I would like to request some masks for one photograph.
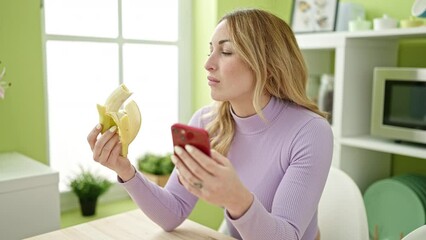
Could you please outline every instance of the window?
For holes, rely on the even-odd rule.
[[[92,153],[86,140],[87,135],[98,121],[96,104],[103,104],[107,97],[120,83],[124,83],[134,94],[130,97],[137,102],[142,114],[142,127],[136,139],[130,146],[128,158],[133,162],[141,155],[147,152],[164,153],[173,151],[169,127],[175,122],[188,120],[191,111],[190,98],[189,54],[190,4],[190,0],[78,0],[45,0],[42,12],[44,16],[44,30],[45,56],[48,115],[49,157],[51,167],[60,172],[60,191],[68,191],[68,179],[79,170],[80,165],[100,173],[114,180],[116,174],[93,161]]]

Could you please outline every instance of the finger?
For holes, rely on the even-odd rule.
[[[117,126],[113,126],[100,137],[95,144],[94,148],[93,149],[93,157],[95,160],[100,156],[105,145],[115,134],[117,128],[115,127]]]
[[[179,179],[184,187],[191,193],[196,196],[199,197],[200,197],[201,191],[201,189],[194,186],[194,182],[192,182],[189,180],[182,177]]]
[[[106,143],[102,149],[101,154],[98,161],[99,162],[102,164],[106,164],[107,162],[110,158],[112,153],[116,146],[119,141],[119,137],[118,134],[114,134],[112,138],[111,137],[107,143]]]
[[[175,149],[176,155],[177,153],[179,157],[186,166],[194,175],[200,179],[207,180],[205,179],[211,175],[211,174],[204,169],[198,162],[200,162],[195,159],[190,155],[185,150],[178,146],[176,146]]]
[[[102,125],[98,123],[92,130],[87,137],[87,140],[92,150],[94,150],[93,149],[95,145],[97,140],[97,136],[98,136],[102,129]]]
[[[179,179],[186,179],[186,176],[191,175],[193,174],[189,172],[185,164],[175,155],[171,155],[171,160],[175,166],[177,173],[179,177]]]
[[[220,171],[220,167],[217,163],[217,162],[213,160],[207,155],[202,152],[202,151],[191,145],[185,145],[185,149],[192,158],[204,169],[211,175],[213,175],[218,171]]]
[[[110,157],[109,159],[114,160],[118,160],[121,153],[121,143],[122,142],[118,141],[111,152]]]
[[[116,160],[118,156],[118,153],[115,159],[113,154],[119,150],[117,150],[118,146],[118,143],[120,140],[118,136],[118,134],[114,134],[114,135],[105,145],[102,149],[101,155],[99,157],[98,162],[102,164],[103,165],[107,165],[108,162],[110,162],[110,160]]]
[[[177,166],[175,166],[175,172],[176,172],[179,183],[182,185],[181,179],[180,172]],[[172,161],[173,163],[173,160]]]
[[[175,165],[178,170],[179,168],[179,175],[180,179],[184,180],[184,181],[189,183],[202,182],[201,179],[194,175],[182,161],[180,158],[175,155],[172,155],[171,157],[172,161]]]

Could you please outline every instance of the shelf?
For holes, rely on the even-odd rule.
[[[296,35],[297,42],[299,46],[299,48],[303,50],[316,49],[333,49],[339,46],[343,46],[345,37],[346,36],[346,32],[333,32],[331,33],[320,33],[300,34]]]
[[[404,143],[395,143],[394,141],[375,138],[367,135],[366,136],[352,137],[346,137],[341,139],[340,141],[342,145],[360,148],[376,151],[385,152],[419,158],[426,159],[426,146]]]
[[[424,27],[406,28],[391,29],[376,31],[372,30],[368,31],[351,32],[347,32],[346,38],[376,38],[383,39],[381,38],[392,39],[396,39],[394,38],[400,39],[405,38],[422,37],[426,36],[426,26],[422,26]]]
[[[426,26],[422,26],[424,27],[408,28],[403,29],[403,28],[383,30],[378,31],[370,30],[366,31],[350,32],[342,32],[320,33],[298,34],[297,33],[296,38],[300,48],[305,50],[312,49],[331,49],[339,47],[345,45],[345,39],[398,39],[411,38],[420,37],[418,38],[426,37]]]

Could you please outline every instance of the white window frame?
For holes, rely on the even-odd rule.
[[[47,69],[46,42],[50,40],[69,41],[84,41],[104,43],[117,43],[119,47],[119,83],[123,83],[123,45],[127,43],[150,44],[157,44],[175,45],[178,49],[178,94],[179,98],[178,107],[178,116],[179,122],[187,123],[192,115],[192,70],[191,66],[192,58],[191,50],[192,34],[191,28],[192,12],[192,0],[178,0],[178,40],[173,44],[170,42],[154,41],[127,39],[123,38],[122,33],[122,14],[121,12],[122,0],[117,0],[118,4],[118,26],[119,30],[117,38],[97,37],[87,37],[47,34],[45,30],[45,20],[43,0],[41,4],[41,17],[43,56],[45,95],[45,99],[48,99],[47,88]],[[71,191],[61,192],[61,211],[77,208],[78,204],[77,199]],[[116,184],[102,197],[101,202],[107,202],[128,197],[127,193],[119,186]],[[46,119],[49,119],[48,112],[48,101],[45,101],[46,109]],[[46,121],[46,126],[47,132],[46,136],[49,136],[49,123]],[[49,143],[46,151],[50,154],[49,147]],[[50,155],[47,160],[50,164]]]

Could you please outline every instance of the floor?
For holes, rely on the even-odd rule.
[[[98,204],[95,215],[88,217],[83,217],[81,214],[80,209],[77,209],[61,213],[61,228],[64,228],[98,219],[134,209],[137,209],[137,207],[132,200],[129,198],[126,199],[108,203]],[[199,201],[191,214],[190,213],[189,219],[204,225],[213,229],[218,229],[219,226],[223,218],[223,210],[215,206],[209,204],[203,201]]]

